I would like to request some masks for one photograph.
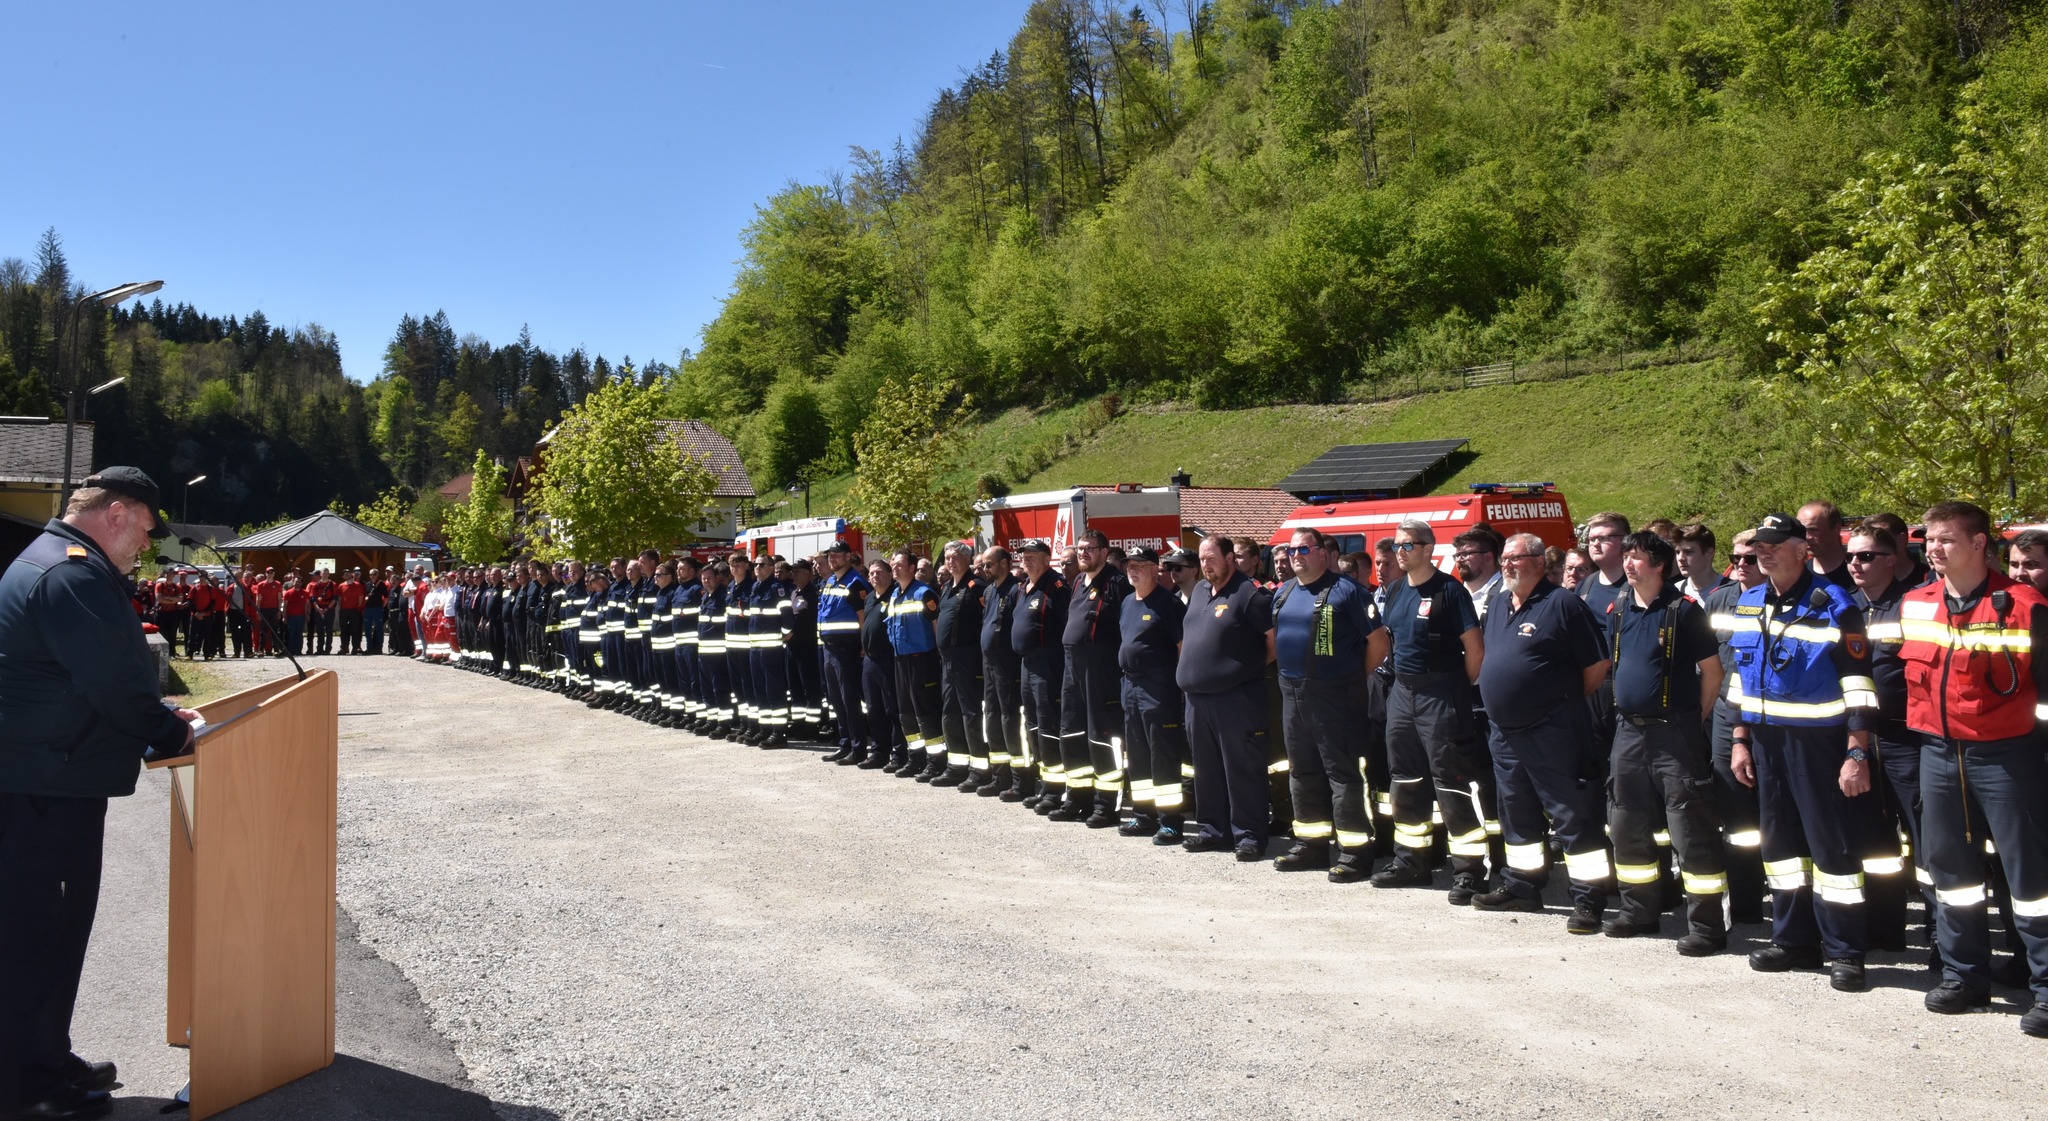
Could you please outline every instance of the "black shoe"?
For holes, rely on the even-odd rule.
[[[1240,862],[1248,863],[1264,860],[1266,844],[1253,839],[1248,838],[1235,845],[1235,859]]]
[[[75,1121],[103,1117],[112,1112],[114,1099],[104,1090],[81,1090],[67,1084],[60,1086],[44,1099],[18,1108],[5,1116],[11,1121]]]
[[[822,761],[835,764],[843,763],[852,752],[851,748],[842,746],[835,752],[821,757]]]
[[[1341,857],[1328,868],[1327,878],[1330,882],[1343,884],[1360,882],[1368,878],[1370,870],[1370,861],[1368,857],[1361,856],[1355,859]]]
[[[1577,935],[1589,935],[1599,932],[1603,926],[1601,913],[1585,906],[1576,906],[1567,920],[1565,926],[1567,933]]]
[[[789,741],[784,735],[777,733],[767,737],[761,745],[764,748],[779,748],[786,747]]]
[[[1639,936],[1654,936],[1660,932],[1660,924],[1656,921],[1639,923],[1618,914],[1617,916],[1604,922],[1600,932],[1611,938],[1623,939]]]
[[[1185,842],[1182,832],[1179,828],[1168,825],[1163,825],[1152,835],[1152,845],[1159,846],[1181,845]]]
[[[1786,972],[1796,968],[1818,968],[1822,963],[1821,951],[1816,947],[1786,947],[1774,944],[1750,953],[1750,966],[1754,971],[1770,973]]]
[[[991,773],[975,792],[977,796],[985,798],[1009,797],[1014,781],[1006,770],[998,770]]]
[[[928,760],[924,752],[916,751],[908,754],[902,767],[895,773],[899,779],[910,779],[915,780],[926,774]]]
[[[946,774],[950,769],[944,754],[929,755],[927,767],[918,777],[919,782],[931,782]]]
[[[855,765],[858,769],[867,770],[886,770],[889,763],[889,756],[884,752],[877,750],[869,754]]]
[[[965,774],[957,789],[964,794],[976,794],[987,783],[992,780],[986,772],[970,769]]]
[[[1400,858],[1396,858],[1371,877],[1372,886],[1383,888],[1427,886],[1433,883],[1433,876],[1430,871],[1410,863]]]
[[[118,1084],[118,1072],[114,1062],[90,1062],[75,1054],[71,1054],[66,1057],[63,1074],[66,1084],[78,1091],[110,1091]]]
[[[1723,936],[1718,938],[1694,932],[1690,932],[1676,940],[1675,947],[1681,955],[1691,957],[1703,957],[1712,956],[1726,950],[1727,938]]]
[[[1121,820],[1119,812],[1108,807],[1098,805],[1084,821],[1084,825],[1091,829],[1104,829],[1118,826]]]
[[[1025,792],[1024,788],[1013,784],[1008,788],[1001,791],[998,796],[1003,803],[1020,803],[1029,801],[1029,797]]]
[[[1049,821],[1067,822],[1082,821],[1089,815],[1080,803],[1062,803],[1045,815]]]
[[[1460,872],[1453,875],[1452,884],[1447,895],[1447,902],[1455,906],[1470,906],[1480,893],[1483,885],[1479,878],[1471,873]]]
[[[1232,846],[1226,838],[1218,837],[1209,837],[1196,833],[1187,836],[1181,843],[1184,850],[1193,853],[1230,851]]]
[[[928,781],[933,788],[945,788],[961,786],[967,782],[968,776],[965,768],[950,767]]]
[[[1119,835],[1127,837],[1152,836],[1158,832],[1159,824],[1155,817],[1143,813],[1137,813],[1128,821],[1122,824],[1118,830]]]
[[[1863,992],[1866,988],[1866,974],[1864,965],[1860,960],[1838,959],[1829,963],[1831,987],[1838,991],[1849,992]]]
[[[888,757],[887,762],[882,768],[884,772],[893,775],[909,766],[909,760],[905,756],[893,755]]]
[[[1924,1005],[1928,1011],[1946,1015],[1962,1014],[1978,1008],[1988,1007],[1991,1000],[1990,993],[1985,990],[1972,990],[1959,981],[1947,980],[1925,995]]]
[[[2048,1001],[2036,1001],[2020,1019],[2020,1028],[2026,1035],[2037,1037],[2048,1037]]]
[[[1331,866],[1328,844],[1320,842],[1298,842],[1286,852],[1273,860],[1275,870],[1286,872],[1317,870],[1326,870]]]
[[[1505,886],[1472,895],[1468,903],[1474,911],[1537,913],[1542,912],[1542,904],[1539,898],[1518,895]]]

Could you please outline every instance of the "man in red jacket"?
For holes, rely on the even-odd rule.
[[[359,655],[363,653],[364,626],[364,612],[367,596],[359,569],[351,569],[337,587],[341,652],[346,655]]]

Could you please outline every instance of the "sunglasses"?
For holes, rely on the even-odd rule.
[[[1871,564],[1878,558],[1894,556],[1892,552],[1870,551],[1852,552],[1846,554],[1848,561],[1852,563],[1863,564]]]
[[[1735,554],[1731,556],[1731,563],[1735,566],[1746,566],[1758,563],[1758,557],[1754,554]]]
[[[1422,547],[1422,543],[1416,542],[1396,542],[1393,546],[1393,550],[1397,553],[1404,553]]]
[[[1308,556],[1317,546],[1283,546],[1276,551],[1283,555],[1298,558]]]

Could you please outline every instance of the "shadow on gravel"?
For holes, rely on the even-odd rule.
[[[231,1121],[370,1121],[374,1119],[454,1121],[497,1121],[491,1102],[482,1095],[347,1055],[337,1055],[334,1065],[215,1116]],[[142,1121],[159,1118],[170,1101],[156,1097],[118,1097],[112,1117],[124,1121]],[[537,1121],[557,1118],[555,1113],[521,1107],[508,1107],[507,1114]],[[173,1118],[186,1116],[181,1108],[167,1115]]]

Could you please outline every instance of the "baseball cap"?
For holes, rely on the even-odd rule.
[[[1037,553],[1050,555],[1052,550],[1048,543],[1040,539],[1031,539],[1021,544],[1017,549],[1017,553]]]
[[[1786,513],[1771,513],[1761,519],[1754,531],[1754,540],[1759,543],[1770,545],[1780,544],[1794,538],[1805,540],[1807,536],[1804,526]]]
[[[846,554],[850,554],[852,551],[849,545],[843,540],[835,540],[823,551],[827,553]]]
[[[152,539],[163,539],[169,536],[169,528],[157,511],[161,500],[159,487],[146,473],[137,468],[126,466],[117,466],[107,468],[85,480],[82,486],[108,490],[141,503],[149,510],[152,518],[152,528],[149,535]]]
[[[1136,547],[1129,550],[1126,555],[1126,563],[1158,563],[1160,558],[1157,550],[1147,547]]]
[[[1196,556],[1190,551],[1184,548],[1179,548],[1168,553],[1159,560],[1162,565],[1174,567],[1196,567],[1198,563]]]

